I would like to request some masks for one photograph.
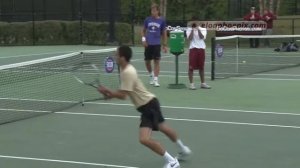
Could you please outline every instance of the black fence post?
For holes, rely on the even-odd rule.
[[[115,5],[115,0],[110,0],[109,3],[109,13],[108,11],[109,17],[109,39],[108,39],[111,43],[115,42],[115,11],[114,13]]]
[[[131,22],[132,20],[131,24],[132,38],[131,36],[132,40],[132,44],[134,47],[135,43],[135,32],[134,28],[135,22],[135,0],[131,0]]]
[[[79,11],[78,15],[79,19],[79,25],[80,23],[79,28],[79,32],[80,44],[83,44],[83,19],[82,4],[82,0],[79,0]]]
[[[2,13],[1,8],[2,4],[2,0],[0,0],[0,21],[2,21]]]
[[[96,16],[96,21],[99,21],[99,7],[98,0],[95,0],[95,4]]]
[[[31,3],[32,7],[32,45],[35,45],[36,44],[35,39],[36,41],[35,34],[35,0],[33,0],[31,1],[32,5]]]
[[[43,0],[43,19],[46,20],[47,20],[47,5],[46,0]]]
[[[297,15],[298,13],[298,0],[295,0],[295,4],[294,11],[295,12],[294,15]]]
[[[182,17],[182,21],[185,22],[186,20],[186,4],[184,1],[182,4],[182,9],[183,7],[182,11],[183,13]]]

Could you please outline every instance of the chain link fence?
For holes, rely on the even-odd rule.
[[[0,45],[24,45],[47,44],[97,44],[102,45],[120,43],[132,44],[133,29],[131,28],[133,23],[128,18],[132,14],[122,14],[120,11],[120,4],[121,0],[37,0],[0,0]]]

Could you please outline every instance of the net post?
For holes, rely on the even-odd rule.
[[[237,37],[236,40],[236,73],[238,76],[239,72],[239,37]]]
[[[80,88],[82,96],[81,105],[84,106],[85,104],[85,94],[84,89],[82,86],[81,89]],[[80,52],[81,59],[81,63],[84,62],[84,53],[82,52]]]
[[[217,38],[213,37],[211,39],[211,80],[215,80],[215,51],[216,43],[216,39]]]

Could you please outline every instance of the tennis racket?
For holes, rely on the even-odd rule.
[[[84,62],[82,63],[81,63],[72,68],[72,75],[76,81],[84,85],[92,87],[98,90],[102,86],[100,80],[100,71],[96,65],[89,62]],[[100,92],[104,97],[102,98],[107,99],[108,99],[108,96],[106,92]]]
[[[82,63],[81,63],[72,68],[71,73],[72,71],[72,75],[76,81],[84,85],[89,86],[95,88],[99,88],[97,87],[101,86],[100,79],[100,71],[96,65],[89,62],[84,62]]]

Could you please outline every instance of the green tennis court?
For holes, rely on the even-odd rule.
[[[174,56],[165,53],[162,58],[162,68],[160,80],[161,87],[157,88],[147,85],[148,77],[144,67],[142,48],[135,47],[133,63],[137,68],[148,89],[157,95],[161,102],[163,111],[168,123],[176,129],[181,137],[193,149],[193,155],[186,161],[181,163],[182,168],[218,168],[222,167],[231,168],[251,168],[255,167],[272,168],[293,168],[299,165],[300,148],[298,144],[300,137],[300,123],[299,102],[300,94],[299,85],[300,77],[299,73],[300,68],[296,67],[239,77],[210,81],[210,50],[207,48],[207,82],[212,86],[212,90],[167,89],[168,85],[174,82],[175,77],[174,68]],[[78,104],[60,111],[37,117],[1,125],[0,130],[0,167],[11,168],[21,167],[25,168],[51,168],[55,167],[72,168],[87,168],[98,167],[127,168],[131,167],[146,168],[162,167],[163,160],[138,143],[138,133],[139,115],[129,101],[112,100],[112,101],[97,100],[98,101],[85,102],[85,106]],[[68,77],[59,78],[52,76],[44,83],[63,83],[62,86],[52,85],[42,88],[38,88],[33,84],[41,81],[24,81],[23,86],[27,87],[1,85],[1,120],[9,114],[7,110],[15,106],[12,101],[8,107],[7,101],[3,101],[3,95],[15,95],[18,102],[18,94],[24,92],[26,96],[31,97],[33,102],[26,102],[15,108],[24,108],[24,111],[9,111],[15,115],[20,115],[25,112],[27,107],[36,106],[36,102],[50,97],[62,103],[67,99],[77,98],[79,93],[74,92],[76,85],[68,85]],[[7,52],[1,53],[1,64],[5,64],[45,58],[82,50],[99,49],[95,46],[44,46],[42,47],[4,47],[0,49]],[[187,55],[180,55],[180,82],[187,85]],[[176,147],[160,133],[154,133],[154,138],[162,142],[174,156],[177,151]],[[49,105],[49,102],[44,102],[37,105],[43,107]],[[64,92],[58,97],[54,97],[59,90]],[[42,94],[44,89],[48,89],[48,95]],[[88,91],[95,96],[97,92],[93,90]]]

